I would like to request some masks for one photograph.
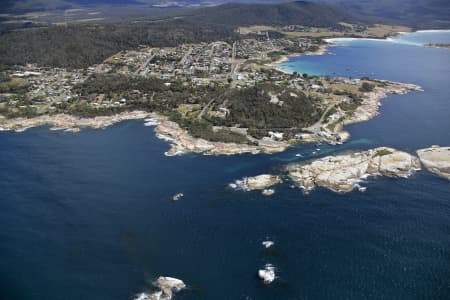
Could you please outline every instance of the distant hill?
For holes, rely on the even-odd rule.
[[[206,7],[179,14],[184,20],[199,23],[221,24],[233,26],[254,25],[289,25],[293,24],[315,26],[333,26],[340,22],[357,22],[362,20],[336,7],[323,4],[319,4],[303,1],[271,4],[237,3],[229,3],[216,6]]]
[[[390,21],[396,23],[402,23],[419,27],[443,27],[450,28],[450,0],[444,0],[363,0],[310,0],[316,3],[323,3],[336,6],[350,12],[365,16],[377,17],[381,20]]]
[[[280,13],[273,7],[269,13],[267,8],[261,8],[261,3],[282,3],[290,0],[0,0],[0,13],[18,13],[47,10],[79,8],[113,5],[122,7],[124,16],[129,15],[133,18],[134,14],[129,12],[135,7],[145,7],[149,8],[156,4],[166,8],[171,6],[186,7],[193,5],[206,6],[222,4],[230,2],[251,4],[250,8],[256,11],[252,14],[248,13],[244,14],[237,11],[243,7],[228,4],[227,11],[220,15],[217,11],[212,11],[214,16],[220,17],[219,21],[227,23],[225,19],[230,11],[244,17],[248,16],[253,20],[258,19],[256,13],[260,12],[275,17],[278,23],[283,23],[283,16],[291,17],[300,14],[314,21],[318,21],[316,17],[315,8],[324,10],[326,19],[342,18],[340,11],[329,12],[329,5],[334,6],[350,14],[361,15],[363,20],[367,17],[379,19],[378,22],[404,24],[417,27],[445,27],[450,28],[450,0],[333,0],[307,0],[323,6],[321,7],[310,7],[311,15],[299,11],[296,6],[291,13],[281,11],[285,7],[289,8],[288,4],[280,6]],[[246,20],[238,22],[233,14],[232,19],[237,24]],[[207,21],[209,17],[205,16],[201,18]],[[108,14],[104,12],[104,16],[108,19]]]
[[[12,13],[17,12],[38,11],[49,10],[78,8],[84,6],[109,5],[132,5],[143,4],[143,1],[133,0],[0,0],[1,2],[0,8],[0,12],[5,12]]]
[[[113,20],[113,15],[119,9],[123,17],[132,20],[136,15],[137,7],[142,12],[141,19],[145,18],[145,12],[150,17],[151,9],[158,10],[153,5],[184,5],[183,9],[178,8],[178,13],[166,15],[172,11],[163,8],[151,15],[160,15],[164,19],[180,17],[191,23],[216,24],[233,26],[252,25],[288,25],[292,24],[316,26],[331,26],[343,21],[348,22],[355,22],[360,21],[347,12],[331,5],[300,1],[280,3],[242,3],[254,0],[233,0],[239,2],[214,5],[210,4],[227,0],[181,0],[177,1],[167,0],[42,0],[3,0],[3,11],[19,14],[25,12],[62,10],[78,8],[101,9],[101,15],[95,15],[106,20]],[[204,4],[194,8],[190,5],[201,2]],[[267,2],[277,0],[258,0]],[[91,18],[87,15],[80,18]]]

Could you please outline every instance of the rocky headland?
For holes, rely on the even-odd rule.
[[[365,187],[361,186],[362,181],[371,176],[377,176],[398,177],[407,178],[422,168],[419,158],[408,153],[387,147],[379,147],[363,151],[344,153],[303,162],[289,164],[284,169],[286,174],[280,175],[272,175],[266,174],[253,177],[248,177],[236,181],[229,185],[233,188],[245,191],[262,190],[282,182],[284,176],[295,184],[293,185],[303,189],[307,194],[317,186],[327,188],[335,192],[344,193],[357,189],[361,191],[366,191]],[[449,147],[424,151],[418,150],[426,155],[425,157],[434,163],[423,160],[424,165],[428,164],[432,169],[439,165],[440,174],[448,174],[448,167],[450,163]]]
[[[446,147],[432,146],[433,147],[418,150],[417,153],[423,165],[431,172],[450,180],[450,147]]]
[[[344,126],[356,123],[367,121],[375,117],[379,114],[379,109],[381,105],[381,100],[389,94],[405,94],[412,91],[423,91],[421,87],[413,84],[404,83],[382,80],[377,80],[383,84],[383,87],[377,86],[370,92],[365,93],[359,106],[352,112],[339,117],[337,121],[330,121],[322,119],[318,122],[309,127],[303,129],[306,132],[310,132],[301,135],[303,142],[326,142],[332,144],[341,143],[349,139],[350,135],[344,128]],[[339,116],[340,112],[335,114]],[[329,119],[333,117],[333,115],[329,117]]]
[[[12,119],[0,118],[0,130],[12,130],[17,132],[21,132],[33,127],[50,125],[52,130],[69,130],[73,132],[78,132],[80,128],[84,127],[99,128],[104,128],[119,122],[125,121],[126,120],[141,119],[145,118],[151,114],[143,111],[133,111],[131,112],[125,112],[109,116],[99,116],[92,118],[82,118],[66,114],[44,115],[32,118],[14,118]]]
[[[158,138],[165,140],[171,143],[171,149],[165,153],[168,156],[172,156],[188,152],[197,153],[202,153],[208,155],[217,155],[221,154],[228,155],[247,153],[257,154],[260,153],[266,153],[270,154],[284,151],[290,145],[286,142],[280,141],[276,141],[267,137],[261,139],[256,141],[256,144],[241,144],[235,143],[213,142],[200,138],[196,138],[190,135],[187,131],[183,129],[175,122],[171,121],[164,117],[159,117],[160,122],[155,130]]]
[[[306,192],[310,191],[316,186],[324,187],[336,192],[349,192],[356,188],[360,187],[359,183],[364,179],[370,176],[378,175],[392,177],[408,177],[416,171],[421,169],[419,159],[405,152],[399,151],[392,148],[382,147],[373,149],[334,156],[329,156],[315,160],[309,163],[301,163],[291,164],[286,168],[290,179],[298,186]]]
[[[379,114],[379,108],[381,105],[380,100],[384,98],[389,94],[405,94],[412,91],[424,91],[421,87],[417,85],[405,83],[395,82],[383,80],[378,80],[386,85],[383,87],[375,87],[373,91],[366,94],[360,106],[358,106],[351,116],[343,121],[343,125],[347,125],[360,122],[367,121],[373,118]]]

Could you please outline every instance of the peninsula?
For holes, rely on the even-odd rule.
[[[255,35],[250,33],[233,42],[219,41],[209,43],[187,44],[169,48],[142,47],[136,50],[119,52],[99,64],[83,69],[45,68],[33,65],[15,67],[1,73],[0,94],[0,130],[22,131],[35,126],[49,125],[56,129],[78,132],[83,127],[102,128],[124,120],[146,118],[155,119],[157,136],[170,142],[172,146],[166,155],[174,155],[187,152],[210,154],[273,153],[284,151],[291,144],[320,141],[334,144],[344,142],[350,135],[342,129],[344,125],[367,120],[377,115],[381,99],[391,93],[403,93],[420,90],[420,87],[410,84],[364,78],[321,77],[295,73],[287,74],[274,68],[272,63],[291,53],[311,53],[324,51],[326,44],[323,40],[309,37],[279,37],[267,40],[266,35]]]

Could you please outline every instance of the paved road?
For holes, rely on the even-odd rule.
[[[200,120],[203,116],[204,114],[209,108],[212,104],[213,104],[214,100],[213,98],[212,101],[211,99],[205,107],[204,107],[200,113],[197,118]]]
[[[145,62],[147,63],[142,64],[140,68],[134,74],[145,75],[148,73],[148,67],[150,63],[155,56],[157,54],[155,54],[152,49],[150,58]]]
[[[314,133],[317,133],[321,131],[321,127],[325,118],[325,117],[330,110],[335,107],[335,104],[330,104],[332,105],[329,105],[320,118],[317,122],[310,126],[303,129],[310,131]]]
[[[192,48],[189,48],[189,49],[183,57],[180,62],[181,65],[184,65],[186,60],[188,57],[192,52]]]
[[[213,57],[215,46],[216,46],[214,42],[211,47],[210,56],[209,55],[210,62],[209,71],[210,73],[213,66]]]

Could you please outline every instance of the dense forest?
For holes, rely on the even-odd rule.
[[[137,48],[140,45],[148,45],[157,47],[166,46],[175,46],[183,43],[194,42],[213,41],[219,39],[231,39],[235,34],[232,28],[225,26],[201,25],[193,23],[188,23],[181,20],[176,20],[171,22],[153,23],[122,23],[112,24],[53,26],[46,28],[37,28],[25,30],[7,32],[0,35],[0,65],[9,66],[18,64],[35,63],[41,66],[83,68],[102,61],[109,56],[122,50]]]
[[[283,90],[277,97],[279,101],[282,101],[283,105],[275,105],[270,102],[271,98],[268,91],[273,90],[273,86],[267,87],[257,86],[239,90],[234,90],[226,97],[229,101],[230,115],[227,121],[231,124],[239,124],[244,127],[249,128],[256,128],[274,130],[281,130],[294,127],[302,127],[307,125],[318,119],[320,115],[316,105],[314,105],[314,100],[303,94],[296,94],[287,89]]]

